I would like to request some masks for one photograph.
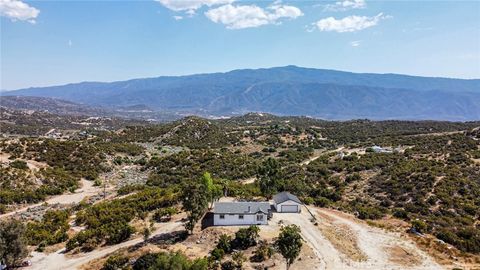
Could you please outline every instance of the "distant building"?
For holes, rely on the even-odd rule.
[[[392,150],[380,147],[381,146],[376,146],[376,145],[370,148],[374,151],[372,152],[379,153],[392,153]]]
[[[236,225],[264,225],[268,224],[268,217],[270,212],[271,207],[269,202],[218,202],[214,204],[214,222],[213,222],[215,226]]]
[[[301,210],[301,206],[302,204],[300,200],[294,195],[288,192],[282,192],[277,194],[273,197],[274,205],[274,206],[277,212],[282,213],[299,213]]]

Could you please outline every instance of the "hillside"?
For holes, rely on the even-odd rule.
[[[12,96],[2,96],[0,99],[0,106],[11,109],[22,110],[41,111],[55,114],[66,115],[87,115],[95,116],[105,115],[109,112],[105,109],[96,108],[64,100],[53,98],[36,97]]]
[[[171,77],[161,77],[105,83],[95,82],[87,82],[58,86],[22,89],[2,94],[7,95],[36,96],[58,98],[91,106],[147,108],[157,111],[165,111],[181,114],[194,114],[206,116],[225,116],[242,114],[251,111],[267,112],[282,115],[304,115],[329,119],[352,119],[359,118],[382,119],[417,119],[452,120],[464,121],[480,119],[480,79],[472,80],[420,77],[392,74],[366,74],[287,66],[275,68],[250,70],[235,70],[230,72]]]
[[[279,116],[262,113],[252,113],[226,119],[207,119],[191,116],[172,122],[155,124],[144,121],[126,121],[121,119],[65,115],[9,109],[0,107],[0,221],[18,217],[26,225],[25,238],[36,251],[31,253],[32,269],[52,269],[51,265],[61,265],[69,269],[88,265],[87,269],[99,269],[119,258],[126,262],[137,261],[149,252],[183,250],[190,260],[206,258],[227,263],[233,254],[215,249],[223,234],[230,235],[234,245],[238,227],[209,227],[207,221],[195,219],[193,234],[187,235],[184,229],[192,215],[185,205],[186,200],[198,200],[199,218],[208,210],[204,183],[212,183],[219,200],[263,200],[275,192],[288,191],[298,196],[318,220],[312,222],[310,212],[302,209],[302,214],[274,214],[268,225],[261,226],[259,238],[270,248],[282,225],[299,224],[305,243],[298,266],[308,270],[323,260],[327,269],[350,269],[350,266],[365,269],[469,269],[480,262],[479,216],[480,172],[480,122],[371,120],[329,121],[305,117]],[[254,255],[261,242],[242,251],[250,260],[245,262],[245,269],[257,269],[262,263],[275,264],[284,269],[283,261],[274,256],[258,263]]]
[[[172,112],[164,111],[153,111],[143,105],[134,105],[126,107],[120,107],[112,108],[86,105],[56,98],[29,96],[0,96],[0,108],[19,111],[29,114],[34,113],[42,113],[69,116],[82,116],[105,117],[110,117],[130,119],[156,121],[171,121],[182,117]]]

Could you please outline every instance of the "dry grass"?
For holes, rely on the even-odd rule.
[[[319,228],[322,233],[331,243],[337,250],[344,254],[349,258],[354,261],[363,261],[367,260],[367,256],[361,251],[358,245],[358,240],[355,234],[347,225],[343,224],[337,224],[325,222],[320,224],[319,223]],[[326,218],[325,221],[329,221]]]
[[[379,220],[374,220],[368,221],[369,225],[385,229],[394,232],[401,233],[403,237],[411,239],[416,243],[418,247],[432,257],[439,264],[447,268],[455,268],[476,270],[480,270],[480,255],[473,255],[462,252],[450,245],[441,242],[431,235],[426,235],[423,237],[413,235],[406,232],[410,225],[410,223],[388,216]],[[397,251],[393,253],[396,257],[399,253],[401,256],[401,252]],[[395,258],[391,261],[394,262]]]
[[[428,235],[421,237],[409,235],[417,244],[420,248],[434,258],[436,262],[446,267],[451,268],[458,268],[468,270],[480,270],[480,255],[475,255],[462,252],[454,247],[448,244],[443,243],[437,240],[434,236]]]

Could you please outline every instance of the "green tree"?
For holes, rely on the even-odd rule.
[[[25,227],[20,221],[12,220],[6,221],[0,221],[0,260],[3,260],[3,263],[7,265],[7,268],[13,268],[21,262],[28,254],[25,237],[24,238],[25,231]]]
[[[275,159],[270,157],[261,163],[263,164],[258,168],[257,173],[257,177],[259,185],[261,191],[263,196],[269,198],[276,192],[277,192],[279,187],[281,183],[281,164]]]
[[[276,241],[276,245],[279,251],[286,260],[287,265],[286,269],[288,270],[295,260],[298,257],[302,247],[302,238],[300,234],[300,228],[295,225],[290,225],[282,228],[279,236]]]
[[[206,187],[208,199],[210,203],[211,206],[213,206],[214,201],[218,200],[223,194],[222,195],[222,190],[223,190],[222,186],[218,184],[215,184],[214,181],[209,172],[205,172],[202,177],[202,182],[205,187]]]
[[[204,183],[200,183],[192,182],[186,186],[183,190],[182,196],[182,204],[183,208],[187,213],[187,221],[184,227],[192,234],[196,223],[200,220],[205,213],[208,208],[208,204],[210,196],[207,187]]]

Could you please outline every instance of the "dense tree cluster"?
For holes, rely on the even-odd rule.
[[[170,207],[177,202],[177,196],[176,192],[170,189],[149,188],[126,197],[99,203],[88,207],[78,212],[75,221],[77,225],[84,225],[86,229],[78,233],[67,242],[67,249],[70,250],[80,246],[83,250],[90,250],[103,243],[108,245],[122,242],[129,238],[134,231],[133,227],[128,223],[135,218],[143,218],[148,212],[163,208]]]
[[[70,227],[68,223],[69,216],[70,212],[63,210],[51,210],[46,212],[40,221],[34,221],[27,223],[26,233],[26,237],[30,245],[38,245],[41,247],[58,243],[62,242],[68,239],[67,232]]]
[[[148,163],[146,167],[153,170],[147,184],[158,186],[165,186],[176,183],[180,180],[186,180],[195,178],[207,171],[212,173],[212,176],[231,180],[243,179],[255,175],[258,160],[248,156],[236,154],[228,150],[194,150],[190,151],[183,151],[179,153],[157,158],[152,158]]]
[[[44,200],[46,196],[62,194],[64,191],[69,190],[74,191],[78,186],[78,179],[73,176],[66,171],[59,168],[55,169],[49,168],[39,170],[33,178],[26,172],[22,169],[0,168],[0,205],[4,204],[5,205],[16,203],[32,203]],[[34,179],[38,179],[39,181],[34,181]],[[37,185],[40,181],[41,185]]]

